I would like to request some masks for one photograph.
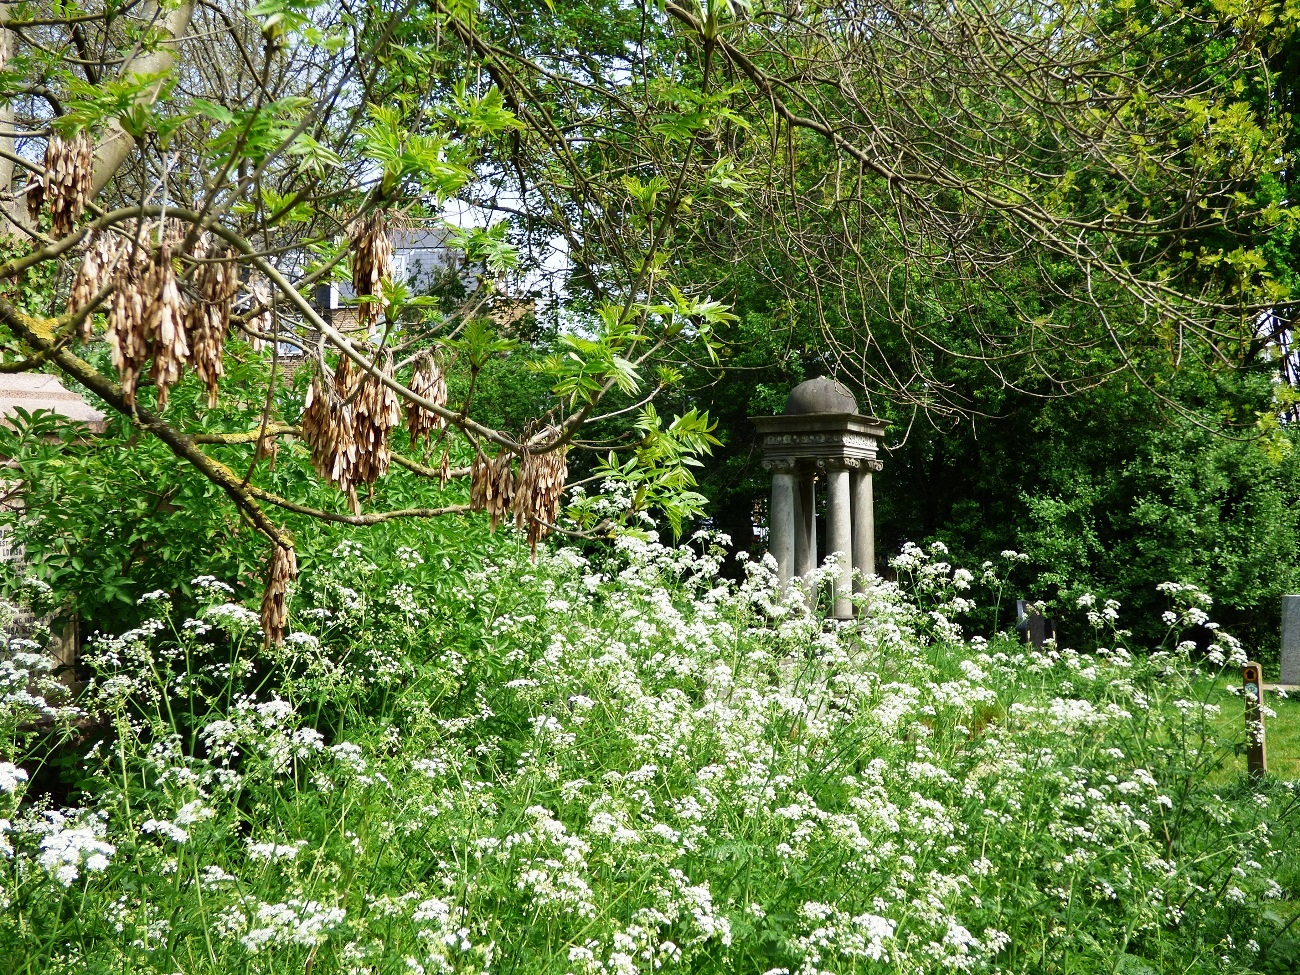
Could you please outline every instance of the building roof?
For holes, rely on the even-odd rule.
[[[429,229],[392,229],[387,232],[393,247],[393,276],[395,280],[406,285],[414,294],[425,294],[449,273],[457,273],[469,288],[473,283],[473,276],[464,265],[460,252],[448,244],[450,231],[445,228],[437,227]],[[341,281],[335,284],[323,284],[317,290],[317,305],[322,309],[335,309],[356,298],[356,294],[350,282]]]
[[[65,388],[56,376],[34,373],[0,373],[0,417],[13,417],[19,408],[31,413],[40,410],[49,410],[66,419],[84,424],[94,432],[102,432],[106,426],[106,415],[92,406],[81,396]]]

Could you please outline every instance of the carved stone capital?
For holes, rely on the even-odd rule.
[[[817,469],[823,471],[855,471],[861,466],[861,459],[853,457],[831,457],[829,458],[818,458],[815,462]]]
[[[788,458],[778,457],[776,458],[765,458],[762,462],[762,467],[766,470],[774,474],[794,474],[796,471],[796,464],[794,458]]]

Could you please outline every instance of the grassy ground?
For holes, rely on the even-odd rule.
[[[1266,719],[1266,752],[1269,773],[1286,780],[1300,780],[1300,694],[1284,697],[1273,691],[1265,691],[1265,704],[1275,712],[1277,716]],[[1241,695],[1228,692],[1226,680],[1217,680],[1208,700],[1220,705],[1219,725],[1224,741],[1238,744],[1237,770],[1244,772],[1246,759],[1244,753],[1245,731],[1244,702]]]
[[[1284,699],[1275,693],[1265,692],[1265,703],[1277,713],[1277,717],[1268,720],[1266,727],[1266,746],[1269,771],[1279,777],[1290,780],[1300,779],[1300,695]]]

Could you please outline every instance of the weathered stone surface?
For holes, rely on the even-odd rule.
[[[865,468],[853,473],[853,564],[860,576],[875,575],[875,546],[873,482],[871,468]],[[855,588],[860,592],[864,587],[861,577],[855,582]]]
[[[781,584],[788,585],[792,578],[810,576],[818,560],[814,483],[824,482],[828,492],[826,552],[840,554],[834,589],[834,616],[848,619],[852,614],[852,576],[855,568],[865,574],[874,573],[874,523],[871,473],[882,467],[876,451],[885,427],[881,420],[856,414],[856,400],[843,385],[823,377],[803,384],[791,392],[784,415],[750,417],[760,435],[764,469],[774,473],[768,549],[779,564]]]
[[[809,578],[817,566],[816,511],[815,476],[810,473],[799,475],[798,484],[795,547],[795,575],[801,578]]]
[[[93,407],[79,395],[65,388],[55,376],[35,373],[0,374],[0,418],[14,417],[19,407],[30,413],[39,410],[50,410],[67,419],[83,423],[93,432],[102,432],[106,424],[105,414]]]
[[[803,470],[819,469],[825,460],[848,459],[862,461],[873,469],[879,469],[877,454],[878,442],[884,431],[884,422],[873,418],[843,414],[806,414],[750,417],[760,435],[765,468],[774,469],[771,465],[793,461]]]
[[[1293,685],[1300,684],[1300,595],[1284,595],[1282,599],[1281,656],[1281,668],[1280,683]]]
[[[835,584],[834,616],[840,620],[852,617],[852,606],[849,598],[852,592],[851,575],[853,570],[852,533],[853,518],[850,481],[851,474],[847,466],[827,471],[828,495],[827,522],[827,553],[835,555],[840,559]]]
[[[783,589],[791,582],[795,551],[795,504],[796,480],[793,473],[777,471],[773,477],[771,504],[769,515],[769,551],[778,563],[779,580]]]
[[[785,415],[826,414],[858,414],[856,399],[844,385],[828,377],[818,377],[800,384],[791,391],[784,411]]]

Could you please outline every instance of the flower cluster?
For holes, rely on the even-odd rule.
[[[82,968],[162,967],[183,956],[194,971],[489,972],[504,958],[528,972],[585,975],[718,969],[803,975],[895,970],[921,973],[1114,969],[1117,937],[1140,964],[1248,972],[1274,900],[1293,897],[1294,856],[1276,837],[1300,824],[1300,804],[1289,786],[1245,794],[1226,771],[1216,683],[1181,651],[1140,654],[1121,644],[1118,607],[1084,602],[1107,637],[1097,652],[1027,645],[1005,635],[964,642],[955,621],[967,610],[974,576],[948,564],[940,547],[905,549],[895,565],[903,581],[866,580],[853,621],[826,621],[816,608],[835,569],[783,593],[768,561],[746,561],[738,583],[720,581],[722,548],[707,534],[686,549],[625,536],[599,556],[497,547],[486,560],[459,564],[432,551],[398,550],[404,581],[395,585],[351,542],[302,589],[322,604],[296,613],[284,644],[255,655],[225,591],[209,580],[214,631],[160,621],[96,644],[94,693],[117,734],[88,753],[85,811],[22,810],[0,824],[0,867],[28,897],[74,896],[82,937],[26,905],[43,945],[61,941]],[[1171,588],[1176,625],[1206,625],[1227,659],[1240,648],[1209,621],[1200,595]],[[22,761],[0,765],[0,801],[27,790]],[[0,934],[26,937],[1,918]]]

